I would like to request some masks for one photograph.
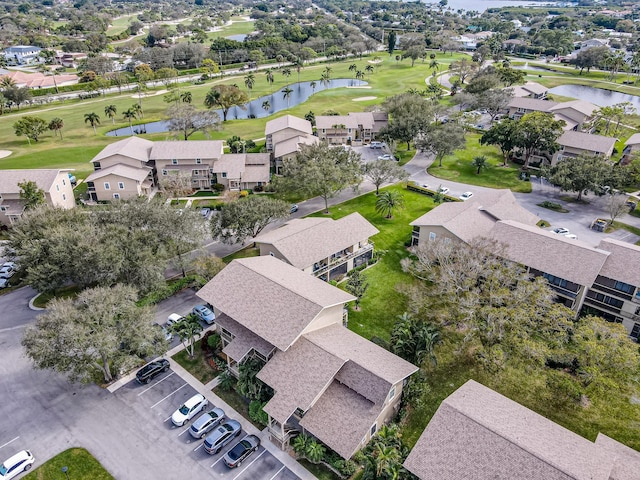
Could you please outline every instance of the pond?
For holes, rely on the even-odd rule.
[[[311,82],[301,82],[288,85],[271,94],[254,99],[245,105],[246,109],[233,107],[229,110],[227,120],[267,117],[278,112],[303,103],[313,94],[324,90],[347,87],[362,87],[368,84],[364,81],[353,79],[331,79],[326,85],[319,81],[315,82],[315,88],[311,87]],[[143,133],[162,133],[168,131],[166,120],[137,125],[133,127],[134,134]],[[128,126],[107,132],[106,136],[129,136],[133,133]],[[286,88],[292,89],[288,100],[282,92]],[[216,110],[221,120],[223,117],[222,110]],[[268,110],[264,108],[265,101],[269,103]]]
[[[527,61],[524,65],[513,66],[512,68],[520,70],[540,71],[549,72],[549,70],[542,67],[534,66],[529,66],[528,62]]]
[[[640,97],[636,95],[632,95],[583,85],[561,85],[556,87],[549,89],[549,93],[587,101],[598,106],[610,106],[625,102],[630,102],[640,113]]]
[[[227,36],[224,38],[240,42],[244,42],[244,41],[247,36],[247,34],[237,34],[233,35]]]

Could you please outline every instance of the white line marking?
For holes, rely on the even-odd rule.
[[[273,480],[283,469],[284,471],[285,466],[283,465],[280,470],[279,469],[277,473],[272,476],[269,480]]]
[[[180,433],[177,435],[180,436],[189,431],[190,427],[184,430]]]
[[[196,451],[205,445],[203,444],[205,443],[200,443],[193,451],[195,452]]]
[[[160,383],[168,378],[176,372],[171,372],[170,374],[165,377],[149,387],[144,390],[138,394],[137,393],[138,398],[140,396]]]
[[[236,475],[233,480],[235,480],[247,470],[252,464],[266,452],[266,448],[247,465],[246,464],[245,468]]]
[[[172,392],[150,407],[152,409],[154,408],[168,398],[177,392],[181,389],[188,385],[187,382],[180,387]]]
[[[224,458],[224,455],[222,455],[219,459],[210,466],[212,468]]]
[[[18,435],[16,438],[15,436],[15,438],[0,446],[0,448],[2,448],[12,443],[20,438]]]
[[[166,422],[172,418],[171,416],[167,418],[162,422]]]

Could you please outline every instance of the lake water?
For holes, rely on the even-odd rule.
[[[238,107],[233,107],[229,110],[227,120],[241,119],[266,117],[278,112],[303,103],[313,94],[320,91],[336,88],[366,86],[367,82],[354,79],[332,79],[325,85],[320,81],[316,81],[316,87],[312,88],[309,81],[291,84],[272,94],[254,99],[246,105],[246,111]],[[133,126],[134,133],[160,133],[168,131],[166,120]],[[131,136],[131,130],[128,126],[107,132],[106,136]],[[282,92],[287,87],[292,90],[288,101]],[[270,107],[267,111],[262,106],[265,101],[269,101]],[[222,121],[222,110],[216,110]],[[368,89],[363,89],[362,92],[365,97]],[[327,110],[332,106],[326,105]]]
[[[560,85],[549,90],[549,93],[555,94],[587,101],[598,106],[610,106],[625,102],[630,102],[640,113],[640,97],[638,96],[592,87],[580,85]]]
[[[233,35],[227,36],[224,38],[240,42],[243,42],[247,36],[246,34],[237,34]]]

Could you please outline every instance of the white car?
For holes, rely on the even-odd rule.
[[[176,313],[171,313],[168,317],[166,324],[167,328],[185,319],[184,318],[183,316]]]
[[[574,240],[578,238],[577,235],[571,233],[567,233],[563,235],[563,236],[570,239],[574,239]]]
[[[208,404],[208,400],[201,394],[197,394],[189,399],[174,412],[171,418],[173,424],[179,427],[184,425],[196,415],[202,411]]]
[[[552,232],[556,234],[565,235],[570,233],[569,230],[563,227],[558,227],[552,230]]]
[[[0,479],[7,480],[14,478],[21,473],[30,470],[35,460],[32,454],[27,450],[23,450],[12,456],[0,465]]]
[[[465,192],[459,196],[459,199],[465,201],[473,197],[473,192]]]
[[[6,264],[0,267],[0,278],[4,278],[7,279],[12,277],[16,272],[16,268],[8,264]]]
[[[396,160],[394,156],[390,154],[385,154],[377,157],[379,161],[380,160]]]
[[[450,189],[448,187],[444,187],[440,186],[438,190],[438,194],[439,193],[446,195],[450,192]]]

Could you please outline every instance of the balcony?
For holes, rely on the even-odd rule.
[[[368,243],[368,244],[353,252],[348,254],[341,255],[331,259],[328,265],[321,264],[318,269],[314,270],[312,274],[318,277],[325,274],[330,270],[334,268],[338,265],[342,264],[354,258],[364,254],[369,251],[373,250],[374,246],[373,243]]]

